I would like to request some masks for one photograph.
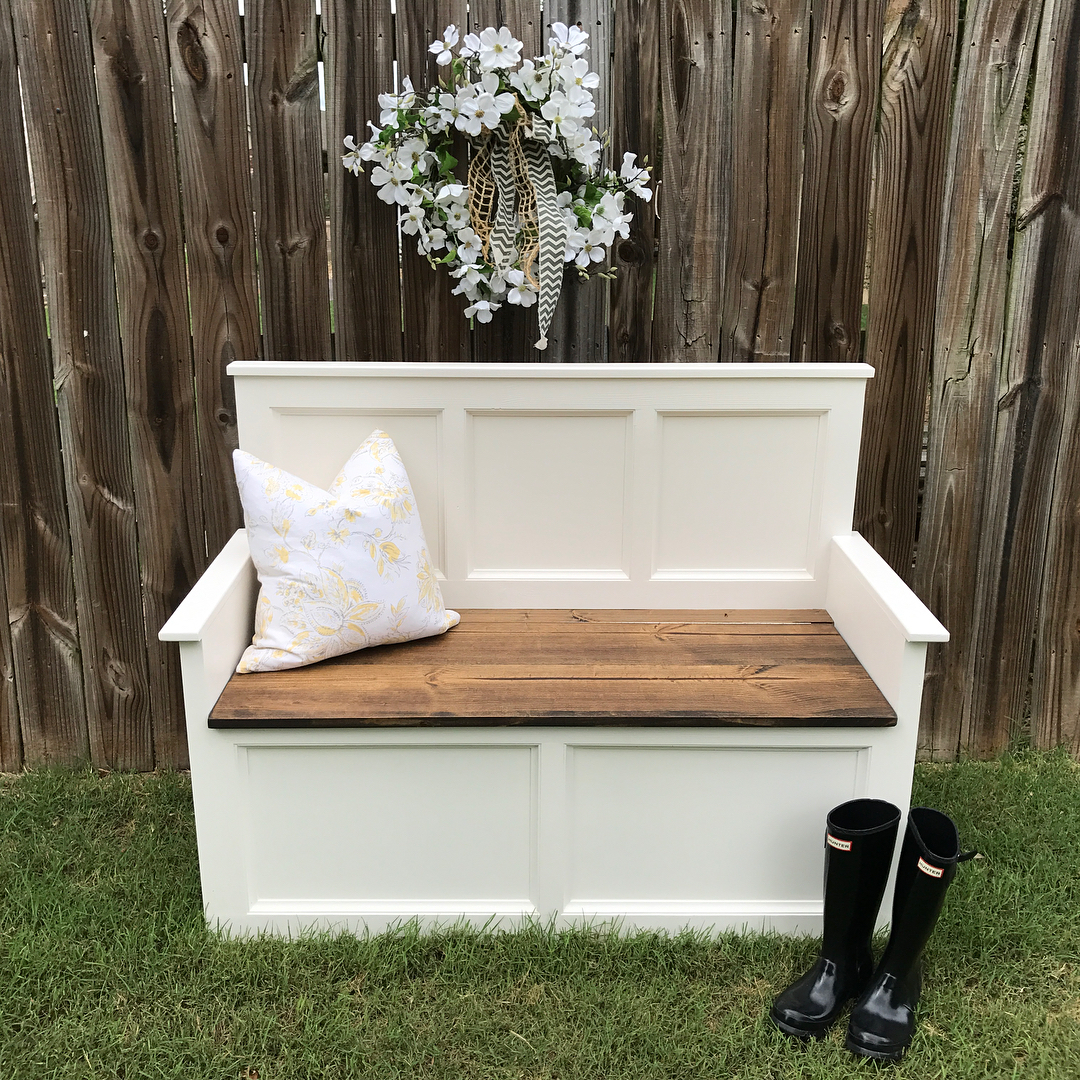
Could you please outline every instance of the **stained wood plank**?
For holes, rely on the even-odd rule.
[[[178,650],[158,640],[156,633],[207,566],[195,426],[194,383],[168,58],[162,5],[156,0],[90,0],[89,10],[106,167],[134,479],[142,588],[150,669],[152,681],[153,758],[138,761],[137,768],[152,768],[154,760],[171,763],[186,757],[183,693]]]
[[[659,143],[658,104],[660,91],[659,58],[660,0],[619,0],[615,12],[611,110],[612,122],[611,161],[621,164],[625,152],[635,152],[639,161],[657,165]],[[652,359],[653,305],[653,283],[656,260],[656,226],[655,201],[635,214],[629,237],[614,244],[612,264],[618,274],[611,284],[608,339],[610,363],[649,363]]]
[[[545,355],[533,347],[539,337],[537,307],[525,308],[504,304],[487,325],[474,321],[472,333],[472,361],[477,362],[539,362],[545,360]],[[478,33],[485,28],[506,25],[523,44],[522,57],[531,57],[540,53],[542,24],[540,0],[469,0],[469,31]]]
[[[653,359],[665,362],[714,362],[719,358],[727,239],[731,157],[731,15],[729,5],[700,0],[662,0],[660,50],[664,149],[660,244],[653,337]]]
[[[380,200],[367,175],[355,177],[341,168],[342,140],[349,134],[363,141],[369,132],[367,121],[379,122],[378,95],[393,89],[394,32],[389,0],[355,3],[350,0],[326,0],[322,13],[325,41],[329,197],[334,286],[335,359],[342,360],[400,360],[403,356],[402,319],[396,219],[393,211]]]
[[[314,0],[248,0],[245,16],[251,126],[264,356],[272,360],[324,360],[331,359],[328,273],[322,161],[322,141],[317,64],[319,52]]]
[[[677,718],[690,723],[801,723],[888,724],[896,721],[893,712],[832,625],[807,620],[793,625],[827,629],[831,632],[791,635],[727,633],[753,625],[709,621],[671,625],[665,612],[620,612],[616,618],[591,617],[575,611],[465,612],[461,626],[473,628],[415,642],[361,651],[304,669],[233,677],[212,712],[211,727],[255,722],[321,724],[522,722],[526,719],[650,723]],[[535,614],[534,626],[559,633],[534,633],[528,623]],[[639,626],[645,633],[603,632]],[[728,613],[695,613],[703,619],[723,617]]]
[[[917,519],[919,475],[927,385],[932,347],[952,83],[958,13],[956,0],[921,0],[916,4],[893,0],[888,9],[878,138],[870,310],[865,358],[876,370],[867,387],[854,525],[902,578],[911,581]],[[850,285],[859,294],[844,301],[852,312],[861,301],[861,277]],[[830,352],[829,358],[856,357],[851,348]]]
[[[208,554],[212,559],[243,521],[230,454],[238,445],[234,390],[225,370],[230,361],[260,359],[261,347],[255,272],[254,225],[240,31],[236,4],[229,0],[168,0],[167,17],[178,156],[182,188],[196,392],[203,509]]]
[[[1030,706],[1032,739],[1039,748],[1061,744],[1080,751],[1080,657],[1077,645],[1080,622],[1080,567],[1077,562],[1080,442],[1080,296],[1075,288],[1080,272],[1080,88],[1075,75],[1080,58],[1080,8],[1063,0],[1048,0],[1043,8],[1028,147],[1019,199],[1007,335],[1005,397],[999,404],[998,465],[1011,466],[994,496],[1009,499],[1002,521],[1000,557],[993,567],[998,607],[985,613],[995,632],[984,653],[997,666],[983,730],[997,734],[1014,729],[1022,711],[1030,657],[1033,669]]]
[[[1042,5],[1018,0],[980,0],[968,7],[957,79],[945,185],[939,277],[935,306],[927,465],[913,588],[951,631],[948,644],[928,646],[925,690],[921,718],[920,753],[932,759],[952,760],[958,752],[985,752],[1004,747],[1008,731],[983,730],[988,699],[975,673],[981,635],[987,628],[980,615],[994,587],[984,565],[988,554],[987,513],[1003,359],[1012,191],[1021,119]],[[869,341],[873,341],[878,308],[872,303]],[[878,367],[877,383],[883,373],[871,344],[868,359]],[[868,513],[857,510],[856,520],[869,528]],[[861,488],[856,507],[870,507]],[[895,498],[901,508],[914,492]]]
[[[105,169],[86,7],[82,0],[49,0],[12,6],[38,211],[67,492],[89,735],[76,718],[47,732],[32,757],[64,761],[91,758],[99,765],[130,767],[152,761],[152,731],[146,632],[142,607],[134,494]]]
[[[444,267],[432,268],[425,257],[417,252],[415,238],[402,235],[402,302],[404,339],[403,358],[412,361],[468,361],[471,357],[471,341],[467,320],[463,317],[464,297],[450,295],[455,283]],[[441,38],[446,26],[452,23],[464,34],[468,17],[466,0],[419,0],[399,6],[395,21],[399,76],[408,75],[417,91],[438,85],[440,72],[447,76],[448,69],[440,69],[428,47],[433,40]],[[467,164],[465,139],[459,137],[460,151],[454,154],[459,159],[458,174],[465,180]],[[386,206],[382,211],[389,216],[393,212]]]
[[[882,44],[882,4],[855,0],[826,0],[822,7],[814,7],[799,244],[795,315],[793,330],[793,359],[805,362],[857,362],[861,352],[861,315],[873,149]]]
[[[607,331],[608,283],[602,279],[583,280],[574,269],[568,268],[564,276],[561,295],[548,333],[549,347],[543,357],[546,362],[561,363],[604,362],[607,358]],[[585,54],[591,69],[599,75],[600,83],[591,91],[597,109],[590,125],[601,134],[611,128],[611,73],[613,14],[611,0],[550,0],[544,6],[542,44],[546,45],[552,23],[556,21],[578,26],[589,35],[589,51]],[[616,167],[622,163],[611,157],[610,148],[604,154],[609,167]],[[634,213],[651,213],[651,207],[640,203]]]
[[[736,11],[732,117],[732,180],[728,253],[724,282],[723,340],[719,359],[725,362],[789,361],[794,308],[810,9],[807,0],[739,0]]]
[[[0,141],[8,150],[0,156],[0,357],[0,497],[0,747],[0,771],[14,771],[24,764],[20,715],[32,764],[40,762],[51,732],[75,729],[85,742],[86,725],[69,526],[67,516],[58,421],[53,396],[52,361],[46,329],[36,229],[29,176],[9,0],[0,0]]]

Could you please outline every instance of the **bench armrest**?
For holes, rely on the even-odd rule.
[[[834,536],[832,541],[826,607],[841,635],[897,713],[913,711],[917,719],[920,700],[907,700],[914,692],[920,695],[926,642],[943,642],[949,639],[948,631],[860,534]]]

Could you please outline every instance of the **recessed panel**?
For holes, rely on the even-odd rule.
[[[339,747],[249,747],[246,751],[249,795],[249,886],[253,902],[316,899],[323,901],[531,900],[535,845],[535,759],[532,747]]]
[[[824,420],[820,414],[765,413],[661,415],[660,495],[655,572],[712,573],[738,571],[806,571],[816,532],[818,443]]]
[[[471,470],[470,572],[472,576],[519,576],[533,572],[571,576],[622,576],[625,571],[625,515],[629,414],[542,414],[508,412],[470,414]]]
[[[432,561],[439,572],[444,572],[443,520],[440,481],[438,412],[403,412],[368,410],[338,410],[331,408],[279,408],[274,410],[273,449],[270,462],[324,488],[329,485],[357,447],[376,429],[384,430],[391,436],[403,459],[416,499]]]
[[[827,810],[857,794],[860,751],[649,747],[577,747],[569,764],[571,877],[568,901],[637,900],[659,901],[820,900],[824,823]],[[799,807],[793,808],[790,791],[800,791]]]

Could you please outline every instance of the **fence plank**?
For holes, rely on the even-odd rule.
[[[393,210],[380,200],[367,175],[354,177],[341,167],[342,139],[349,134],[363,142],[368,134],[367,121],[379,121],[378,95],[393,88],[394,33],[389,0],[359,4],[346,0],[327,0],[322,11],[325,33],[330,211],[334,281],[335,358],[339,360],[401,360],[403,355],[401,297],[396,221]]]
[[[980,0],[968,8],[957,80],[945,187],[939,280],[936,296],[927,467],[913,587],[950,630],[950,643],[929,646],[919,750],[927,757],[952,760],[958,751],[983,753],[1004,747],[1009,732],[987,728],[984,687],[974,676],[984,626],[978,614],[991,600],[987,592],[985,518],[997,415],[1007,289],[1011,202],[1019,132],[1041,7],[1021,0]],[[867,359],[880,364],[873,342],[878,285],[875,265]],[[896,500],[903,513],[913,514],[914,486]],[[857,519],[868,524],[865,510]],[[882,417],[866,425],[867,433]]]
[[[659,0],[620,0],[616,8],[611,99],[612,131],[611,160],[620,164],[625,152],[636,152],[639,162],[657,163],[659,134],[657,120],[659,93]],[[648,362],[652,360],[653,278],[656,262],[655,243],[656,233],[655,200],[661,196],[656,195],[652,204],[640,206],[631,225],[630,237],[618,240],[613,249],[617,277],[611,284],[608,340],[610,362]]]
[[[795,274],[798,239],[809,20],[808,0],[737,0],[732,113],[732,183],[721,358],[722,362],[783,361],[790,359],[795,292]]]
[[[324,200],[316,18],[313,0],[249,0],[245,16],[259,269],[265,358],[273,360],[331,359],[328,270]]]
[[[95,762],[116,767],[148,767],[152,760],[152,734],[145,625],[142,608],[134,498],[104,163],[86,8],[83,0],[45,0],[36,4],[12,5],[38,210],[67,491],[89,735],[75,717],[43,733],[43,746],[26,749],[27,759],[77,760],[90,752]]]
[[[237,5],[231,0],[168,0],[168,30],[187,254],[204,518],[208,554],[212,559],[243,521],[231,461],[231,451],[238,445],[234,391],[224,368],[233,360],[259,359],[261,348],[255,276],[254,227],[246,114]]]
[[[604,362],[607,357],[607,333],[608,283],[602,279],[583,280],[574,269],[568,269],[564,276],[561,295],[548,333],[549,347],[543,357],[545,361],[560,363],[585,362]],[[600,78],[599,86],[591,90],[597,110],[590,124],[600,133],[610,130],[612,26],[612,0],[548,0],[544,8],[543,45],[550,35],[551,22],[560,21],[567,25],[579,25],[589,36],[589,51],[585,54],[591,68]],[[622,161],[615,162],[608,149],[604,159],[616,168]],[[652,213],[649,206],[642,204],[635,212]]]
[[[952,68],[958,19],[957,0],[934,0],[912,7],[904,0],[894,0],[887,11],[876,172],[871,292],[873,307],[868,320],[865,359],[875,367],[875,378],[868,382],[854,524],[899,575],[910,581],[915,542],[926,391],[932,347],[943,194],[946,170]],[[831,352],[830,359],[857,358],[848,346]],[[862,280],[850,282],[861,306]]]
[[[12,646],[8,621],[6,578],[2,562],[0,560],[0,772],[15,772],[23,767],[23,751],[20,730]]]
[[[402,300],[404,339],[403,359],[421,361],[468,361],[472,352],[467,320],[462,315],[465,305],[462,297],[450,295],[455,283],[444,268],[432,268],[425,257],[417,253],[416,237],[402,236]],[[395,20],[399,77],[408,74],[417,90],[439,85],[439,73],[450,70],[439,68],[428,47],[452,22],[463,35],[467,22],[467,0],[419,0],[399,6]],[[465,139],[459,138],[461,152],[454,154],[459,158],[458,174],[465,177]],[[390,208],[384,207],[382,213],[392,216]]]
[[[719,356],[730,181],[731,95],[730,7],[726,4],[714,4],[706,0],[662,0],[660,46],[664,154],[660,241],[653,336],[653,359],[665,362],[715,362]]]
[[[998,449],[1008,451],[1012,484],[1004,525],[997,595],[1003,598],[991,624],[997,631],[989,651],[998,682],[988,711],[992,730],[1007,731],[1009,721],[1019,716],[1029,668],[1025,662],[1034,637],[1031,730],[1036,747],[1063,745],[1080,751],[1080,654],[1080,572],[1076,551],[1080,536],[1076,521],[1080,502],[1080,300],[1075,285],[1080,278],[1080,89],[1075,76],[1080,50],[1080,7],[1065,0],[1047,0],[1043,11],[1028,147],[1018,206],[1007,346],[1008,380],[1005,439],[999,430]],[[1002,499],[1006,489],[1002,483],[995,494]]]
[[[109,197],[138,527],[140,566],[150,669],[154,692],[151,698],[154,761],[173,765],[186,762],[184,708],[178,649],[157,639],[157,632],[206,567],[206,558],[195,425],[194,384],[168,58],[161,0],[90,0],[89,7]]]
[[[537,306],[526,309],[504,303],[487,325],[475,321],[472,333],[472,358],[474,362],[538,362],[548,358],[533,347],[539,336]],[[469,31],[478,33],[485,28],[506,25],[524,45],[522,57],[532,57],[540,52],[542,19],[539,0],[470,0]]]
[[[0,158],[0,359],[0,451],[0,564],[3,568],[7,617],[4,621],[5,653],[11,665],[2,696],[18,688],[19,716],[12,709],[0,724],[0,769],[13,769],[23,764],[19,717],[32,753],[42,750],[51,731],[71,725],[85,741],[86,724],[69,525],[67,516],[59,431],[53,393],[52,363],[45,320],[38,248],[9,1],[0,0],[0,141],[8,149]]]
[[[858,361],[861,351],[861,317],[874,134],[880,72],[882,36],[882,4],[856,0],[825,0],[822,9],[814,8],[804,166],[792,359],[807,362]]]

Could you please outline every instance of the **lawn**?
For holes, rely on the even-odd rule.
[[[370,939],[318,937],[299,941],[226,941],[207,933],[202,923],[189,781],[183,775],[109,775],[48,771],[0,779],[0,1080],[173,1077],[187,1080],[382,1077],[511,1078],[836,1078],[877,1076],[880,1067],[853,1058],[843,1049],[841,1023],[829,1038],[803,1047],[775,1032],[764,1018],[771,998],[815,955],[813,940],[756,935],[703,938],[531,930],[488,937],[454,930],[428,937],[409,929]],[[1080,1077],[1080,768],[1061,755],[1026,754],[990,762],[918,768],[915,800],[953,814],[965,843],[985,856],[961,867],[929,951],[918,1033],[907,1059],[884,1074],[899,1078]]]

